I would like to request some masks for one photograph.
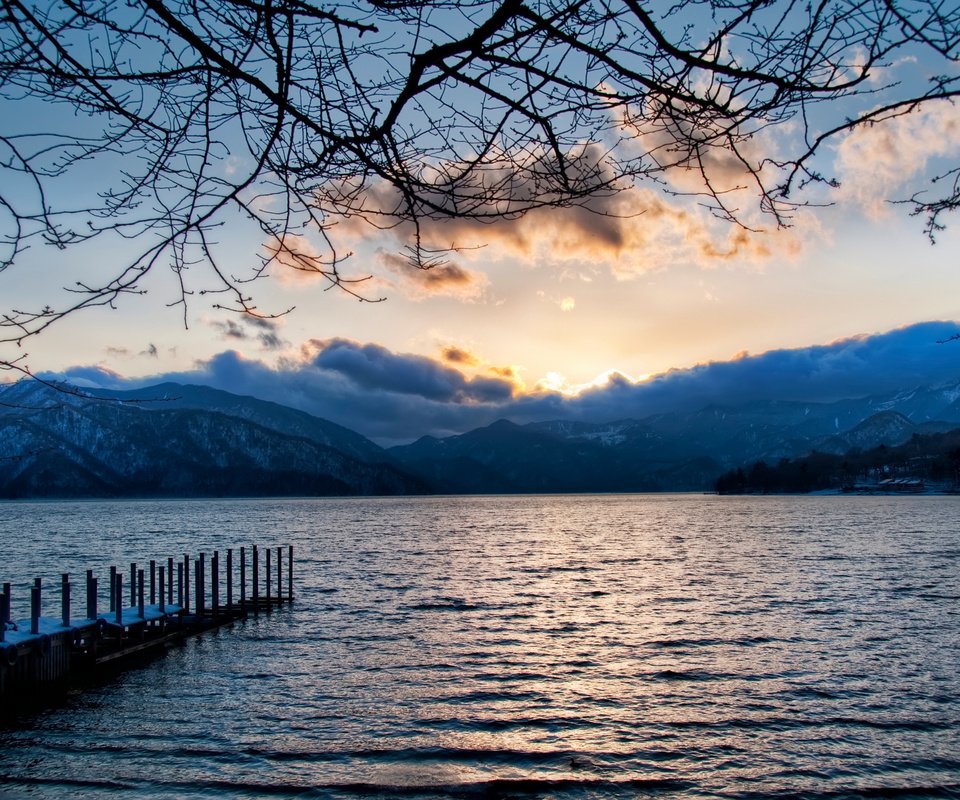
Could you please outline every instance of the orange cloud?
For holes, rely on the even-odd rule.
[[[396,288],[412,299],[422,299],[430,296],[443,295],[466,300],[479,298],[488,282],[485,274],[467,268],[453,261],[442,262],[428,267],[417,266],[410,258],[399,253],[380,250],[378,254],[379,263],[389,272],[389,276],[381,274],[377,276],[377,281]]]
[[[490,366],[488,369],[491,373],[501,377],[513,380],[519,383],[520,380],[517,367],[511,365],[506,367]]]
[[[383,180],[362,188],[364,210],[340,221],[329,233],[350,248],[373,237],[383,242],[377,258],[390,274],[381,278],[388,284],[415,297],[443,294],[476,300],[487,283],[476,262],[496,259],[534,266],[547,263],[562,270],[605,269],[620,279],[629,279],[676,264],[704,267],[735,264],[754,265],[797,258],[805,243],[822,234],[813,214],[796,209],[788,213],[792,228],[782,229],[759,207],[757,177],[769,186],[776,183],[770,156],[778,151],[777,133],[765,130],[742,142],[737,152],[718,145],[693,152],[689,138],[670,117],[642,107],[634,119],[621,109],[611,109],[611,130],[621,137],[617,151],[627,159],[648,160],[661,185],[635,185],[615,181],[606,146],[588,143],[570,153],[568,166],[597,191],[561,209],[541,206],[551,201],[551,184],[542,177],[553,165],[548,154],[531,153],[530,164],[491,160],[478,169],[457,173],[455,165],[437,173],[413,202]],[[422,272],[402,254],[418,251],[425,254],[446,253],[440,266]],[[743,225],[736,225],[702,204],[708,185]],[[444,191],[453,179],[467,182],[460,195]],[[421,216],[417,225],[408,219],[411,201]],[[346,195],[362,191],[354,186]]]
[[[775,258],[793,258],[798,254],[814,217],[797,214],[795,219],[803,223],[798,229],[763,231],[749,229],[718,220],[686,198],[671,202],[656,189],[632,188],[603,193],[569,207],[534,209],[521,216],[507,216],[496,221],[447,217],[420,221],[419,244],[433,251],[446,251],[448,260],[441,266],[421,271],[403,254],[412,248],[416,231],[410,223],[400,222],[377,234],[391,243],[391,249],[382,248],[378,259],[392,274],[400,288],[416,296],[443,293],[468,299],[477,298],[486,284],[486,276],[466,266],[473,260],[498,258],[532,266],[547,263],[561,267],[589,264],[593,268],[604,267],[617,277],[625,280],[678,263],[707,267],[735,261],[757,265]],[[355,239],[370,238],[373,222],[385,222],[382,213],[371,222],[353,218],[348,226],[338,226],[337,233]]]
[[[479,359],[472,353],[454,345],[443,347],[442,354],[444,360],[451,363],[464,365],[473,366],[479,363]]]
[[[462,369],[468,369],[475,376],[489,375],[506,382],[512,386],[514,395],[522,394],[526,389],[526,385],[520,376],[518,367],[512,365],[502,366],[492,364],[484,359],[479,355],[456,345],[447,345],[440,350],[443,360]]]
[[[520,376],[518,367],[511,365],[503,366],[492,364],[484,359],[481,355],[454,344],[448,344],[441,348],[441,357],[443,361],[475,377],[484,376],[492,376],[511,385],[515,395],[522,394],[526,389],[526,385]]]

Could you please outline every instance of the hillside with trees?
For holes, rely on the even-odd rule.
[[[716,481],[715,487],[719,494],[759,494],[804,493],[823,490],[837,490],[853,492],[887,492],[960,491],[960,429],[938,434],[916,434],[906,443],[892,447],[881,445],[865,450],[854,448],[842,455],[820,452],[814,452],[803,458],[783,459],[772,465],[759,460],[749,467],[739,467],[723,474]]]

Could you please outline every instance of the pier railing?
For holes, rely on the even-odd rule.
[[[44,585],[38,576],[29,588],[29,617],[14,619],[14,594],[12,584],[3,582],[0,594],[0,713],[22,703],[40,700],[78,674],[94,672],[106,664],[119,665],[144,651],[163,648],[182,639],[293,601],[294,559],[292,545],[282,547],[226,549],[223,565],[218,551],[179,558],[129,563],[129,580],[125,583],[125,568],[110,566],[105,595],[93,569],[86,570],[83,593],[77,599],[69,573],[61,573],[58,616],[43,616]]]

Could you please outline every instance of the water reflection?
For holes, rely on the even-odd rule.
[[[954,791],[960,769],[960,686],[955,668],[960,632],[954,585],[960,553],[953,527],[959,502],[952,498],[598,497],[6,504],[3,525],[22,542],[23,556],[7,564],[4,578],[28,583],[34,575],[94,567],[253,543],[293,543],[298,555],[296,605],[187,643],[147,667],[70,698],[67,704],[5,733],[0,761],[0,791],[28,789],[39,796],[123,792],[154,796],[257,796],[314,790],[333,797],[460,794],[633,797],[642,792],[688,797],[912,787],[917,793]]]

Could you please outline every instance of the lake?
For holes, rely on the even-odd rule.
[[[566,496],[3,503],[0,507],[0,579],[14,582],[15,615],[27,617],[28,584],[39,574],[49,587],[44,613],[57,614],[59,573],[95,567],[104,585],[108,565],[246,545],[294,545],[296,604],[196,638],[139,668],[71,694],[56,708],[24,715],[0,733],[0,797],[68,797],[575,798],[960,797],[960,497],[728,497],[689,495]]]

